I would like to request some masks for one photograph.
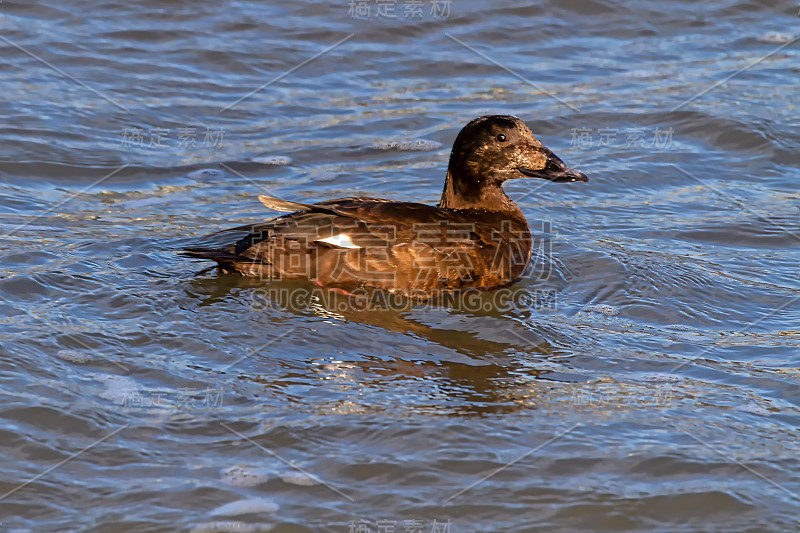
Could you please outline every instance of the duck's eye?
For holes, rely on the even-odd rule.
[[[499,134],[496,136],[496,140],[499,142],[504,142],[508,139],[507,138],[504,134]]]
[[[552,171],[559,171],[560,169],[558,165],[554,162],[552,161],[548,161],[546,167],[547,170]]]

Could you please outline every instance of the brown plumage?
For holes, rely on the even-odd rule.
[[[588,181],[585,175],[569,168],[535,138],[524,122],[514,116],[484,116],[467,123],[456,138],[450,159],[442,197],[438,206],[373,198],[353,197],[308,204],[297,203],[264,196],[259,197],[268,208],[291,213],[262,222],[225,231],[248,231],[248,236],[222,249],[188,249],[185,255],[217,261],[221,272],[271,280],[282,279],[308,279],[322,286],[345,288],[369,286],[424,300],[441,292],[470,288],[492,289],[509,285],[521,277],[531,257],[531,237],[526,219],[520,209],[503,191],[502,183],[509,179],[535,177],[557,182]]]

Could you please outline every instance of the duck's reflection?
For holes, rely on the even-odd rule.
[[[506,293],[476,291],[453,296],[445,300],[421,303],[379,292],[348,292],[319,287],[309,283],[273,283],[266,285],[242,277],[210,275],[192,280],[186,290],[204,306],[212,306],[233,299],[249,304],[258,322],[276,312],[304,317],[319,317],[328,322],[360,324],[403,335],[409,339],[407,349],[394,342],[387,347],[385,335],[359,335],[347,349],[365,354],[354,360],[340,360],[336,358],[306,360],[301,370],[296,361],[275,361],[269,376],[241,376],[241,378],[265,384],[273,390],[287,388],[298,382],[298,371],[306,378],[316,374],[318,379],[337,384],[341,390],[358,389],[385,390],[389,382],[405,388],[413,387],[425,396],[443,398],[454,404],[453,412],[476,414],[508,412],[531,407],[521,400],[529,394],[531,384],[541,380],[566,382],[587,381],[587,377],[555,370],[549,360],[562,354],[548,340],[547,335],[533,331],[526,319],[530,317],[548,296],[510,287]],[[388,355],[398,351],[406,351],[407,356]]]

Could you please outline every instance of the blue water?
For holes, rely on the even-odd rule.
[[[20,2],[0,3],[0,111],[6,122],[0,133],[0,310],[0,531],[531,532],[535,531],[796,532],[800,515],[798,444],[800,389],[800,232],[797,4],[765,1],[661,2],[595,0],[513,3],[383,1],[260,3],[250,1]],[[487,113],[509,113],[523,118],[544,144],[591,178],[588,184],[507,184],[543,247],[537,267],[510,292],[449,304],[360,310],[305,286],[270,286],[200,271],[204,265],[174,253],[213,231],[273,216],[256,199],[262,193],[302,202],[357,195],[438,202],[451,144],[465,122]],[[287,302],[284,296],[306,290],[303,301]]]

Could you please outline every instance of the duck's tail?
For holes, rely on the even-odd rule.
[[[250,258],[235,254],[228,250],[222,249],[194,248],[188,248],[178,253],[180,255],[197,259],[212,260],[216,262],[221,272],[226,273],[232,273],[236,272],[247,275],[252,275],[251,272],[257,270],[261,270],[271,265],[261,261],[256,261]]]

